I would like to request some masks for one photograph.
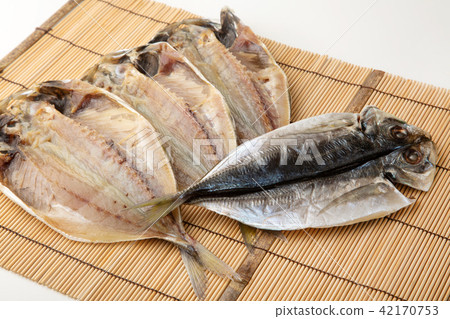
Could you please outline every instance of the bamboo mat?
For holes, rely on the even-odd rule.
[[[385,218],[345,227],[285,232],[288,244],[264,235],[259,238],[254,255],[249,255],[242,242],[236,222],[198,208],[183,208],[186,230],[219,257],[243,274],[245,282],[237,284],[210,274],[207,300],[448,300],[450,291],[450,234],[449,173],[450,157],[449,134],[450,90],[434,87],[368,68],[356,66],[325,56],[290,47],[267,39],[263,39],[288,77],[291,88],[293,121],[327,112],[359,111],[364,105],[373,104],[430,132],[439,149],[438,169],[434,185],[428,194],[402,186],[401,191],[408,196],[416,198],[415,204]],[[75,298],[85,300],[196,300],[177,249],[169,243],[157,240],[112,244],[87,244],[70,241],[48,228],[1,195],[0,200],[0,266]],[[102,55],[115,50],[132,47],[145,43],[161,28],[171,22],[195,16],[188,12],[151,1],[115,0],[77,0],[79,5],[71,1],[39,28],[14,51],[0,62],[0,99],[40,81],[77,78]]]

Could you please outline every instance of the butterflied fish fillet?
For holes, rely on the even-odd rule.
[[[158,139],[158,134],[146,119],[141,116],[127,104],[116,96],[106,91],[81,80],[71,80],[69,81],[51,81],[40,84],[33,87],[39,99],[53,103],[60,112],[86,127],[96,131],[108,141],[113,142],[116,149],[125,156],[129,164],[143,176],[155,197],[176,191],[176,182],[168,159]]]
[[[99,87],[104,88],[126,100],[131,106],[148,120],[161,135],[161,140],[166,150],[171,156],[172,164],[179,188],[183,189],[202,177],[233,149],[236,145],[236,138],[228,108],[219,92],[181,55],[166,43],[159,43],[143,47],[114,53],[104,57],[99,64],[88,71],[84,77],[85,80]]]
[[[214,33],[215,29],[208,20],[193,19],[195,20],[186,20],[169,26],[159,32],[151,42],[166,41],[183,54],[193,64],[199,69],[206,78],[210,82],[222,93],[230,109],[235,123],[237,136],[240,141],[259,136],[277,127],[279,119],[276,108],[272,107],[272,102],[270,94],[257,78],[257,74],[251,71],[243,64],[221,43]]]
[[[274,229],[295,229],[282,221],[278,227],[273,224],[277,219],[272,219],[265,227],[261,220],[251,222],[253,214],[250,208],[239,209],[240,200],[249,197],[254,201],[248,204],[263,215],[270,216],[271,212],[280,212],[274,208],[279,204],[286,210],[290,199],[293,205],[288,210],[293,210],[310,196],[302,197],[300,193],[318,197],[317,193],[309,193],[302,187],[321,188],[325,195],[333,190],[319,185],[329,185],[340,174],[344,174],[346,182],[339,184],[341,188],[345,188],[346,183],[351,183],[353,170],[363,166],[363,171],[376,164],[378,170],[376,176],[388,176],[392,180],[423,190],[428,190],[433,180],[436,160],[436,151],[428,133],[372,106],[368,106],[359,114],[346,113],[336,114],[328,114],[300,121],[275,130],[241,145],[199,182],[183,192],[144,203],[140,207],[148,206],[155,219],[164,214],[164,208],[167,204],[172,207],[185,203],[195,203],[210,208],[218,213],[233,217],[239,221],[259,228]],[[269,206],[270,197],[269,190],[284,198],[282,206],[277,199]],[[229,208],[233,207],[236,209],[232,215]],[[226,205],[222,205],[226,201],[234,202]],[[388,183],[378,180],[374,183]],[[300,196],[299,201],[295,200],[295,196]],[[368,183],[354,186],[362,187]],[[333,220],[329,225],[336,225]],[[315,205],[312,198],[310,204]],[[377,192],[378,188],[370,189]],[[263,201],[265,195],[269,198]],[[297,194],[296,187],[300,190]]]
[[[347,225],[383,217],[412,204],[414,200],[406,197],[400,193],[386,176],[390,174],[397,175],[408,174],[408,178],[392,178],[393,181],[407,184],[420,189],[429,189],[435,173],[435,151],[431,141],[421,143],[410,148],[397,150],[389,154],[342,173],[328,176],[318,177],[303,181],[293,182],[265,189],[256,192],[229,197],[223,196],[199,198],[197,203],[194,199],[190,204],[199,205],[257,228],[276,230],[291,230],[307,228],[320,228]],[[422,159],[417,162],[408,160],[406,153],[420,152]]]
[[[220,40],[237,59],[252,72],[255,74],[255,79],[266,89],[269,94],[272,106],[267,109],[270,116],[273,120],[275,128],[290,124],[290,99],[288,89],[288,83],[286,75],[279,66],[266,47],[249,26],[245,25],[228,7],[221,10],[221,28],[215,32]]]
[[[265,104],[264,108],[254,108],[262,113],[255,113],[257,118],[253,121],[241,120],[238,125],[238,134],[241,141],[247,140],[257,136],[254,131],[255,122],[267,115],[271,122],[273,129],[289,124],[290,120],[290,103],[287,78],[267,49],[249,27],[243,24],[237,16],[228,8],[224,8],[221,12],[221,25],[202,19],[184,21],[179,24],[197,25],[213,31],[215,36],[242,65],[235,64],[238,69],[247,69],[247,78],[243,76],[243,81],[251,80],[249,92],[254,88],[260,96],[260,100]],[[211,81],[222,88],[223,93],[238,89],[240,83],[233,86],[234,82],[228,80],[224,83],[228,88],[221,84],[219,80],[214,78],[223,76],[225,79],[228,75],[225,71],[231,72],[227,69],[214,75],[210,69],[216,65],[206,65],[202,70],[211,76]],[[179,44],[176,31],[177,25],[175,24],[160,32],[155,39],[168,41],[174,43]],[[256,238],[256,230],[241,225],[241,230],[245,242],[249,248]],[[231,96],[228,102],[235,106],[234,118],[239,118],[248,106]],[[197,61],[198,54],[194,56],[190,53],[189,57]],[[215,42],[215,49],[224,49]],[[182,44],[180,51],[187,50]],[[228,57],[231,62],[235,62],[232,57]],[[266,127],[265,132],[271,129]],[[229,101],[233,99],[237,101]]]
[[[141,134],[155,131],[147,121],[112,94],[79,81],[67,82],[48,82],[12,96],[0,104],[0,137],[1,191],[21,206],[28,212],[67,237],[75,240],[93,242],[113,242],[152,238],[160,238],[175,243],[180,249],[197,295],[203,298],[206,287],[205,267],[211,269],[222,275],[237,279],[233,270],[209,252],[185,232],[179,217],[171,214],[153,224],[142,209],[128,209],[143,200],[148,200],[167,191],[176,189],[175,180],[162,147],[151,134]],[[136,163],[143,158],[143,141],[130,138],[136,151],[127,146],[124,138],[135,134],[146,141],[162,165],[156,172],[147,171],[148,163]],[[106,129],[104,120],[108,123],[110,130]]]

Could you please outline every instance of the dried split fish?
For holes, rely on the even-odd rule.
[[[426,190],[430,187],[433,180],[435,167],[435,151],[432,142],[428,141],[405,149],[400,149],[378,159],[375,159],[348,171],[334,175],[324,176],[318,176],[312,179],[301,181],[295,181],[275,187],[262,188],[256,192],[229,197],[220,195],[192,200],[190,204],[199,205],[257,228],[276,230],[292,230],[313,227],[321,228],[347,225],[383,217],[399,210],[413,203],[414,199],[409,199],[396,189],[392,182],[402,183],[419,189]]]
[[[272,106],[268,108],[268,112],[273,119],[275,128],[290,124],[290,99],[288,89],[288,83],[286,75],[279,66],[266,47],[251,29],[246,25],[228,8],[224,8],[221,12],[221,29],[216,31],[216,34],[221,41],[235,57],[255,75],[255,79],[264,87],[269,94]]]
[[[150,42],[166,41],[186,56],[222,94],[226,100],[235,122],[237,135],[240,141],[254,138],[281,126],[289,124],[290,110],[287,81],[286,77],[264,45],[247,26],[243,25],[239,19],[228,9],[224,9],[221,14],[222,26],[208,20],[200,19],[185,20],[171,25],[160,31]]]
[[[217,24],[205,19],[191,19],[175,23],[160,31],[151,42],[167,41],[186,56],[192,63],[196,65],[209,81],[217,87],[225,97],[230,108],[236,125],[236,133],[240,142],[253,138],[279,127],[289,124],[290,120],[290,102],[287,77],[264,45],[248,26],[244,25],[236,15],[228,8],[224,8],[221,12],[221,24]],[[244,241],[250,250],[252,245],[256,239],[256,230],[240,224]]]
[[[397,210],[411,202],[401,196],[387,178],[423,190],[428,190],[435,175],[436,151],[428,133],[372,106],[368,106],[359,114],[344,113],[340,114],[328,114],[300,121],[273,131],[241,145],[199,182],[189,189],[174,195],[153,200],[138,207],[149,206],[155,220],[164,213],[165,206],[173,208],[184,203],[200,205],[254,227],[275,230],[333,226],[377,217]],[[359,207],[352,214],[339,215],[353,205]],[[365,200],[369,201],[366,206],[361,206]],[[380,203],[380,212],[376,206],[376,202]]]
[[[83,79],[99,87],[104,88],[122,98],[149,121],[161,135],[165,149],[170,154],[179,189],[189,186],[203,176],[231,151],[236,147],[236,138],[228,107],[220,94],[185,58],[166,43],[158,43],[129,50],[119,51],[106,56],[95,66],[88,71]]]
[[[0,163],[1,191],[31,214],[70,239],[91,242],[112,242],[154,238],[170,241],[179,247],[195,291],[200,298],[204,297],[206,286],[205,268],[232,279],[238,279],[237,274],[228,266],[203,247],[185,232],[178,213],[171,214],[153,224],[142,209],[126,209],[141,201],[150,199],[176,189],[175,179],[162,146],[154,135],[154,129],[145,119],[114,95],[80,81],[46,82],[26,91],[20,92],[3,101],[0,105]],[[146,161],[149,149],[153,155],[158,168],[148,167],[153,164]]]

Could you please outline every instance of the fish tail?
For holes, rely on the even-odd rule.
[[[178,193],[160,197],[159,197],[143,203],[127,208],[129,210],[143,208],[145,209],[143,221],[148,227],[154,224],[161,218],[169,214],[173,210],[177,208],[184,203],[185,203],[188,198],[183,194]]]
[[[180,246],[181,256],[185,266],[194,290],[198,298],[202,300],[205,299],[208,282],[205,271],[208,270],[222,277],[236,281],[240,281],[241,277],[228,265],[199,243],[192,238],[189,238],[189,247]]]
[[[194,254],[192,254],[190,250],[180,247],[181,256],[187,272],[192,286],[194,291],[196,295],[200,300],[204,300],[206,295],[206,291],[208,283],[208,280],[205,273],[205,269],[201,263],[199,262],[198,257]]]
[[[199,243],[195,241],[194,248],[197,254],[199,260],[205,268],[214,273],[222,277],[227,278],[234,281],[240,281],[241,277],[228,265]]]
[[[257,233],[258,229],[254,227],[240,223],[239,224],[241,233],[246,247],[248,251],[252,254],[253,254],[255,249],[257,240],[258,238]],[[281,231],[267,230],[260,230],[264,233],[268,233],[267,234],[286,243],[289,241],[287,239]]]

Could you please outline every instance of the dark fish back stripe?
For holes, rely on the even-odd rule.
[[[400,149],[407,148],[411,145],[406,145],[401,147],[397,147],[391,150],[387,150],[373,154],[371,152],[368,156],[363,158],[360,162],[350,163],[340,167],[332,167],[331,169],[323,170],[315,170],[310,175],[289,180],[285,180],[271,184],[265,184],[259,183],[251,176],[246,176],[245,179],[253,178],[254,184],[252,188],[239,188],[235,189],[231,188],[226,189],[222,189],[218,191],[210,191],[209,184],[207,184],[204,190],[200,188],[201,190],[188,193],[193,202],[201,198],[202,199],[224,197],[229,198],[237,196],[254,194],[283,186],[292,185],[296,183],[310,181],[317,178],[322,178],[334,176],[344,173],[365,165],[372,161],[389,154]],[[213,183],[215,182],[213,178]]]

